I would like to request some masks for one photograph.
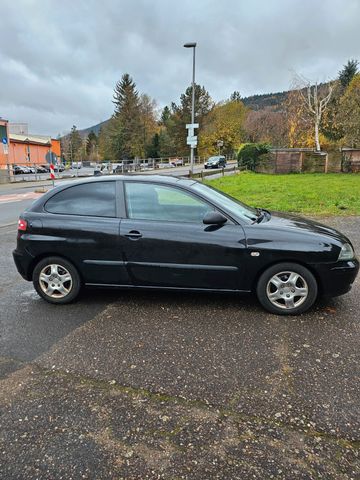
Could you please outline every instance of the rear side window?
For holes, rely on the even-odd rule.
[[[73,186],[66,189],[56,194],[47,201],[44,209],[48,212],[58,214],[76,215],[106,217],[116,217],[116,184],[112,180],[111,182],[96,182]]]

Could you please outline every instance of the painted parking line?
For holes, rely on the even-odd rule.
[[[42,193],[30,192],[22,194],[16,194],[0,195],[0,204],[7,203],[19,202],[21,201],[35,199],[42,195]]]

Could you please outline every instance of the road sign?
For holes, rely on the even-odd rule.
[[[8,148],[8,144],[3,144],[3,152],[6,156],[7,155],[9,150]]]
[[[2,137],[2,142],[5,146],[6,145],[8,144],[8,140],[7,137]]]
[[[187,145],[192,146],[194,149],[197,145],[197,136],[188,136],[187,139]]]
[[[186,124],[186,129],[195,129],[199,128],[199,124],[198,123],[194,123],[192,124]]]

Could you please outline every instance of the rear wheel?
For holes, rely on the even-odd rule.
[[[260,302],[263,307],[270,312],[281,315],[294,315],[303,313],[309,309],[314,303],[317,297],[318,289],[316,280],[311,272],[306,268],[295,263],[282,263],[273,266],[266,270],[261,276],[257,285],[257,295]]]
[[[33,285],[39,295],[48,302],[56,304],[65,304],[74,300],[79,293],[81,285],[80,277],[75,267],[68,261],[60,257],[48,257],[41,260],[36,266],[33,272]]]

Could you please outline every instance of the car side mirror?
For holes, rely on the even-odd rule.
[[[225,216],[218,212],[214,211],[206,213],[206,214],[203,219],[203,223],[207,225],[222,225],[227,222],[227,218]]]

